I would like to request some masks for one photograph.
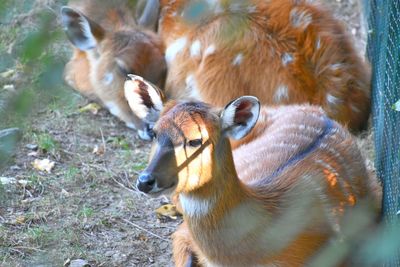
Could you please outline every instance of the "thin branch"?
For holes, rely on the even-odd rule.
[[[45,250],[39,249],[34,247],[18,246],[14,246],[16,247],[12,247],[11,249],[15,249],[15,250],[19,249],[23,249],[32,250],[40,252],[45,252]]]
[[[111,176],[111,179],[115,182],[121,187],[129,191],[130,192],[137,194],[139,194],[141,193],[137,191],[129,188],[115,179],[115,178]]]
[[[151,235],[152,235],[152,236],[164,241],[168,242],[170,241],[166,239],[154,233],[153,233],[146,229],[132,222],[130,222],[130,221],[123,218],[121,218],[121,220],[139,229],[140,230],[141,230]]]
[[[104,150],[104,155],[106,152],[106,144],[102,129],[101,127],[100,130],[103,146]]]

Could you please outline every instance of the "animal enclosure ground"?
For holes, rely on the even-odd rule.
[[[23,130],[23,136],[12,162],[0,174],[0,266],[63,266],[76,259],[83,259],[93,266],[172,266],[170,235],[181,221],[165,218],[157,218],[154,210],[166,201],[162,199],[150,199],[134,191],[131,186],[139,173],[146,165],[150,144],[138,139],[134,133],[103,109],[96,114],[81,110],[88,102],[67,86],[56,83],[58,88],[56,95],[53,88],[33,92],[32,98],[39,103],[27,119],[15,118],[11,113],[0,129],[17,125]],[[15,1],[0,21],[0,100],[4,99],[37,80],[42,75],[19,58],[19,53],[30,32],[36,29],[39,22],[38,14],[47,13],[54,19],[60,8],[66,1],[47,0],[27,1]],[[338,17],[346,22],[349,30],[355,36],[354,41],[361,51],[366,42],[360,26],[358,2],[354,0],[324,0]],[[59,35],[48,48],[65,64],[72,50],[64,35]],[[373,151],[370,132],[358,141],[372,170]],[[36,170],[31,163],[36,159],[48,159],[56,163],[51,173]]]

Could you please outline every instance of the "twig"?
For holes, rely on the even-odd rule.
[[[15,250],[19,249],[23,249],[32,250],[40,252],[45,252],[45,250],[40,249],[32,247],[20,246],[14,246],[16,247],[12,247],[11,249],[15,249]]]
[[[129,188],[118,181],[113,177],[111,177],[112,180],[118,184],[118,185],[127,190],[130,192],[137,194],[139,193],[139,192]]]
[[[102,129],[101,127],[100,130],[103,146],[104,150],[104,155],[106,152],[106,144]]]
[[[164,241],[168,242],[170,241],[158,235],[153,233],[146,229],[145,229],[142,227],[132,222],[130,222],[130,221],[123,218],[120,219],[122,220],[130,225],[131,225],[151,235],[152,235],[152,236]]]

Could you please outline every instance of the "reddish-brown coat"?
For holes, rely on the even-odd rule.
[[[161,133],[170,131],[164,117],[175,125],[180,125],[184,137],[196,133],[196,129],[207,128],[211,144],[211,150],[224,148],[224,152],[214,153],[213,165],[204,164],[204,168],[212,167],[212,170],[202,170],[201,173],[212,173],[212,179],[205,183],[199,181],[199,189],[179,188],[177,190],[197,199],[217,199],[208,214],[194,217],[184,215],[185,221],[173,236],[174,258],[177,266],[184,266],[190,251],[198,257],[201,265],[216,263],[226,266],[278,266],[283,267],[304,266],[331,238],[335,238],[344,226],[343,218],[353,206],[366,201],[371,205],[372,214],[378,214],[381,190],[375,179],[368,176],[361,155],[351,135],[334,122],[328,127],[324,112],[320,108],[309,106],[285,106],[274,108],[262,108],[259,120],[248,140],[236,143],[232,158],[229,152],[229,142],[221,143],[219,134],[214,135],[213,131],[217,132],[214,111],[203,110],[197,119],[181,121],[185,115],[185,109],[178,105],[178,109],[171,105],[165,112],[157,129]],[[264,216],[268,218],[260,231],[259,235],[268,238],[266,234],[270,226],[277,222],[287,225],[289,218],[284,217],[291,212],[299,212],[301,220],[290,223],[292,227],[301,229],[280,251],[272,252],[266,246],[264,257],[260,256],[257,237],[245,238],[238,243],[233,254],[229,250],[222,237],[229,238],[242,230],[237,228],[231,235],[214,236],[220,234],[217,229],[231,229],[223,223],[230,223],[225,218],[252,222],[253,218],[240,216],[244,209],[238,214],[229,215],[232,210],[240,210],[241,204],[252,206],[262,204],[265,214],[251,213],[255,221]],[[316,147],[297,162],[289,165],[280,172],[275,173],[279,167],[309,148],[317,140]],[[196,169],[191,166],[188,170],[188,177]],[[320,135],[328,128],[327,135]],[[254,243],[253,249],[246,246]]]
[[[65,67],[64,78],[68,84],[86,96],[105,105],[113,113],[128,125],[140,129],[144,125],[130,109],[126,101],[123,90],[123,86],[127,73],[134,73],[144,77],[162,88],[165,80],[166,68],[164,57],[164,45],[158,36],[151,31],[138,27],[132,14],[133,11],[125,0],[110,1],[108,2],[95,0],[81,1],[74,1],[69,2],[69,7],[80,12],[93,24],[92,31],[97,43],[95,48],[86,51],[82,51],[75,47],[73,56]],[[123,60],[124,71],[119,67],[116,60]],[[111,107],[107,104],[112,102]],[[109,81],[106,81],[108,75]]]
[[[159,27],[160,34],[167,48],[178,39],[184,36],[187,40],[185,47],[169,64],[169,70],[165,90],[168,97],[177,99],[186,98],[194,98],[220,107],[232,99],[244,95],[253,95],[259,98],[262,104],[274,105],[279,104],[310,103],[322,106],[330,117],[349,127],[352,131],[359,131],[366,126],[370,110],[370,75],[368,66],[363,62],[352,45],[352,41],[339,21],[323,8],[305,1],[279,0],[269,1],[249,0],[248,5],[255,8],[250,11],[245,8],[234,13],[225,11],[219,14],[214,14],[200,23],[189,23],[181,17],[186,1],[179,0],[175,1],[161,1],[161,17]],[[199,41],[201,45],[201,56],[191,57],[190,48],[195,41]],[[185,82],[190,74],[197,88],[195,93]],[[205,57],[205,48],[215,45],[215,52]],[[242,54],[241,63],[234,66],[233,62],[238,53]],[[218,1],[224,3],[225,8],[235,1]],[[278,88],[283,88],[281,94],[277,93]]]

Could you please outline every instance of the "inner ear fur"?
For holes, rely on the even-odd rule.
[[[227,105],[222,111],[220,116],[221,118],[221,125],[223,133],[230,138],[237,140],[242,138],[248,134],[253,128],[257,122],[260,110],[260,104],[257,98],[252,96],[243,96],[234,100]]]
[[[160,89],[156,86],[150,82],[145,80],[141,77],[136,75],[129,74],[128,77],[129,77],[124,86],[125,96],[132,110],[137,116],[143,120],[150,122],[155,122],[163,109],[164,105],[164,95]]]

